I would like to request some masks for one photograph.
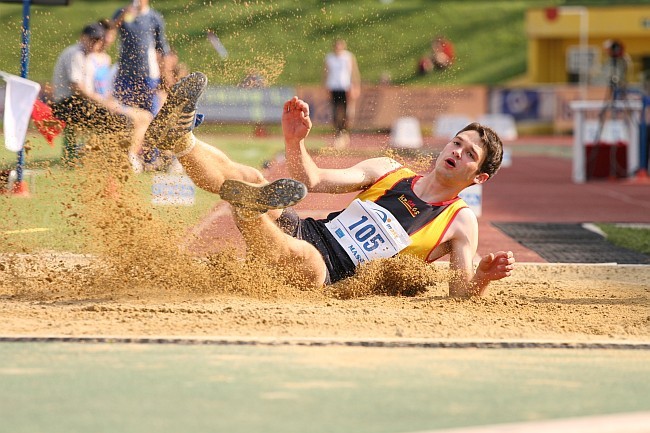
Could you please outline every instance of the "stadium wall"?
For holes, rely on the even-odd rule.
[[[357,104],[355,120],[352,129],[367,131],[389,131],[397,118],[410,116],[418,118],[423,131],[427,132],[435,128],[435,121],[439,115],[462,115],[475,120],[485,114],[507,114],[513,117],[519,129],[524,131],[529,129],[555,133],[571,133],[573,126],[574,114],[570,107],[571,102],[581,100],[581,90],[576,84],[519,86],[415,87],[383,86],[364,86]],[[315,125],[330,125],[332,116],[327,91],[319,86],[299,86],[295,87],[274,87],[262,89],[243,89],[235,87],[209,87],[199,103],[199,110],[204,113],[206,122],[279,124],[284,102],[295,94],[310,103],[312,119]],[[602,86],[587,87],[587,101],[605,101],[610,97],[608,87]],[[4,82],[0,82],[0,123],[4,115]]]

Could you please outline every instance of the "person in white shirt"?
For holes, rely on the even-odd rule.
[[[97,22],[84,27],[77,43],[65,48],[58,58],[54,68],[53,77],[52,111],[54,116],[67,123],[66,132],[67,142],[65,149],[64,157],[70,161],[77,157],[77,139],[75,131],[82,129],[105,133],[114,133],[124,130],[128,124],[128,118],[119,110],[119,106],[96,92],[91,84],[91,73],[88,69],[88,55],[100,51],[105,29]]]
[[[332,106],[333,124],[335,131],[335,147],[346,147],[349,143],[349,137],[348,130],[355,113],[355,105],[360,93],[360,73],[356,58],[347,48],[345,40],[337,39],[334,44],[333,51],[326,55],[324,66],[324,76],[325,86],[330,93]]]
[[[80,129],[102,134],[130,134],[131,142],[129,150],[132,153],[142,146],[146,130],[153,116],[145,110],[137,110],[123,105],[112,96],[95,87],[95,55],[100,53],[105,43],[106,29],[99,23],[94,23],[84,27],[78,42],[63,50],[54,67],[52,109],[54,116],[70,125],[72,131]],[[77,146],[75,134],[70,133],[65,149],[65,157],[70,161],[78,156],[76,146]],[[141,165],[134,164],[133,168],[136,172],[141,171]]]

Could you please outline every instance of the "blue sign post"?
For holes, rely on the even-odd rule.
[[[29,66],[29,50],[31,35],[30,25],[31,7],[32,4],[39,5],[53,5],[67,6],[70,0],[3,0],[0,2],[13,3],[22,3],[23,7],[23,22],[21,31],[22,35],[21,42],[21,56],[20,77],[27,79]],[[17,177],[14,186],[13,193],[17,195],[28,195],[28,189],[23,177],[23,172],[25,160],[25,152],[23,147],[18,153],[16,173]]]
[[[23,0],[23,19],[22,30],[21,53],[21,58],[20,77],[27,79],[29,64],[29,47],[31,34],[30,25],[30,12],[31,0]],[[28,195],[29,192],[26,183],[23,178],[23,172],[25,160],[25,151],[23,146],[18,152],[18,157],[16,171],[17,177],[14,186],[13,194],[20,195]]]
[[[646,113],[650,100],[650,96],[643,94],[642,97],[642,106],[640,128],[640,167],[637,173],[637,178],[641,180],[648,181],[648,163],[649,159],[648,150],[648,137],[647,135],[648,131],[646,119]]]

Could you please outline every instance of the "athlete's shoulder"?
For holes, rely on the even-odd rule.
[[[384,175],[385,174],[405,167],[400,163],[394,159],[389,157],[378,157],[370,160],[375,164],[378,169],[384,171]]]
[[[359,167],[363,169],[368,180],[372,183],[400,169],[402,165],[393,159],[388,157],[378,157],[365,160],[358,164]]]
[[[478,220],[476,215],[474,211],[467,206],[463,201],[459,201],[454,203],[456,210],[456,214],[452,222],[452,226],[456,231],[465,232],[468,230],[475,230],[478,226]]]

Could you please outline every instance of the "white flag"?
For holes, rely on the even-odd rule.
[[[34,104],[40,90],[40,84],[17,76],[0,71],[0,76],[6,81],[5,100],[4,123],[5,146],[8,150],[16,152],[20,151],[23,147],[27,130]]]

